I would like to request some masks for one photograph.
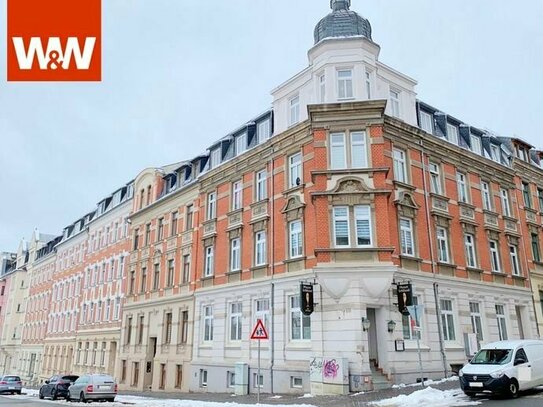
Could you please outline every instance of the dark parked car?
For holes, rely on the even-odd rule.
[[[22,383],[20,377],[15,375],[5,375],[0,377],[0,393],[8,392],[13,394],[18,393],[16,394],[21,394],[22,387]]]
[[[42,385],[39,391],[39,398],[42,399],[46,397],[55,400],[59,398],[68,398],[68,387],[79,378],[75,375],[54,375],[48,380],[46,380],[44,385]]]

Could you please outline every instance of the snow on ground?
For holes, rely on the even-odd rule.
[[[431,379],[424,382],[424,385],[427,386],[431,385],[435,385],[447,382],[454,382],[459,380],[458,376],[453,376],[451,377],[442,379],[437,381],[431,380]],[[421,386],[421,385],[420,381],[419,383],[408,384],[408,385],[402,383],[398,385],[393,385],[392,388],[395,389],[399,389],[407,387],[412,387]]]
[[[247,405],[231,402],[220,403],[216,402],[190,400],[172,399],[161,399],[145,397],[124,395],[118,395],[113,403],[100,403],[101,406],[108,407],[125,407],[128,405],[151,407],[246,407]],[[89,404],[76,402],[68,402],[64,400],[46,401],[53,405],[58,405],[66,407],[71,406],[89,406]],[[307,404],[289,405],[275,405],[259,404],[260,407],[315,407]],[[22,392],[25,393],[27,398],[38,398],[38,390],[28,389],[23,388]],[[8,396],[17,399],[25,396]]]
[[[373,406],[380,407],[454,407],[478,405],[482,402],[472,400],[465,396],[460,389],[446,390],[444,391],[428,387],[424,389],[416,391],[408,395],[400,395],[396,397],[371,403]]]

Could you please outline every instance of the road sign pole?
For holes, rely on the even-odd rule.
[[[416,336],[417,340],[417,346],[419,365],[420,372],[421,378],[421,384],[423,388],[424,386],[424,378],[422,360],[421,356],[420,341],[420,334],[421,332],[419,324],[418,311],[418,306],[414,306],[415,319],[417,326]]]
[[[257,383],[257,404],[260,404],[260,364],[261,360],[260,347],[261,341],[259,338],[258,343],[258,364]]]

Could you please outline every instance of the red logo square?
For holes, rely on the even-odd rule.
[[[8,0],[7,45],[7,81],[101,81],[101,0]]]

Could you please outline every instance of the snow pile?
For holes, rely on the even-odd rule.
[[[460,389],[448,390],[443,391],[429,387],[407,395],[400,395],[396,397],[371,403],[371,405],[379,407],[454,407],[478,405],[482,402],[470,400]]]
[[[32,389],[22,388],[22,393],[32,397],[38,397],[39,390]]]
[[[455,382],[459,380],[458,376],[451,376],[453,377],[446,378],[436,381],[435,381],[431,379],[424,382],[425,386],[441,384],[447,382]],[[398,385],[393,385],[392,388],[395,389],[401,389],[407,387],[414,387],[421,386],[421,385],[420,381],[419,383],[415,383],[406,385],[407,384],[402,383]]]

